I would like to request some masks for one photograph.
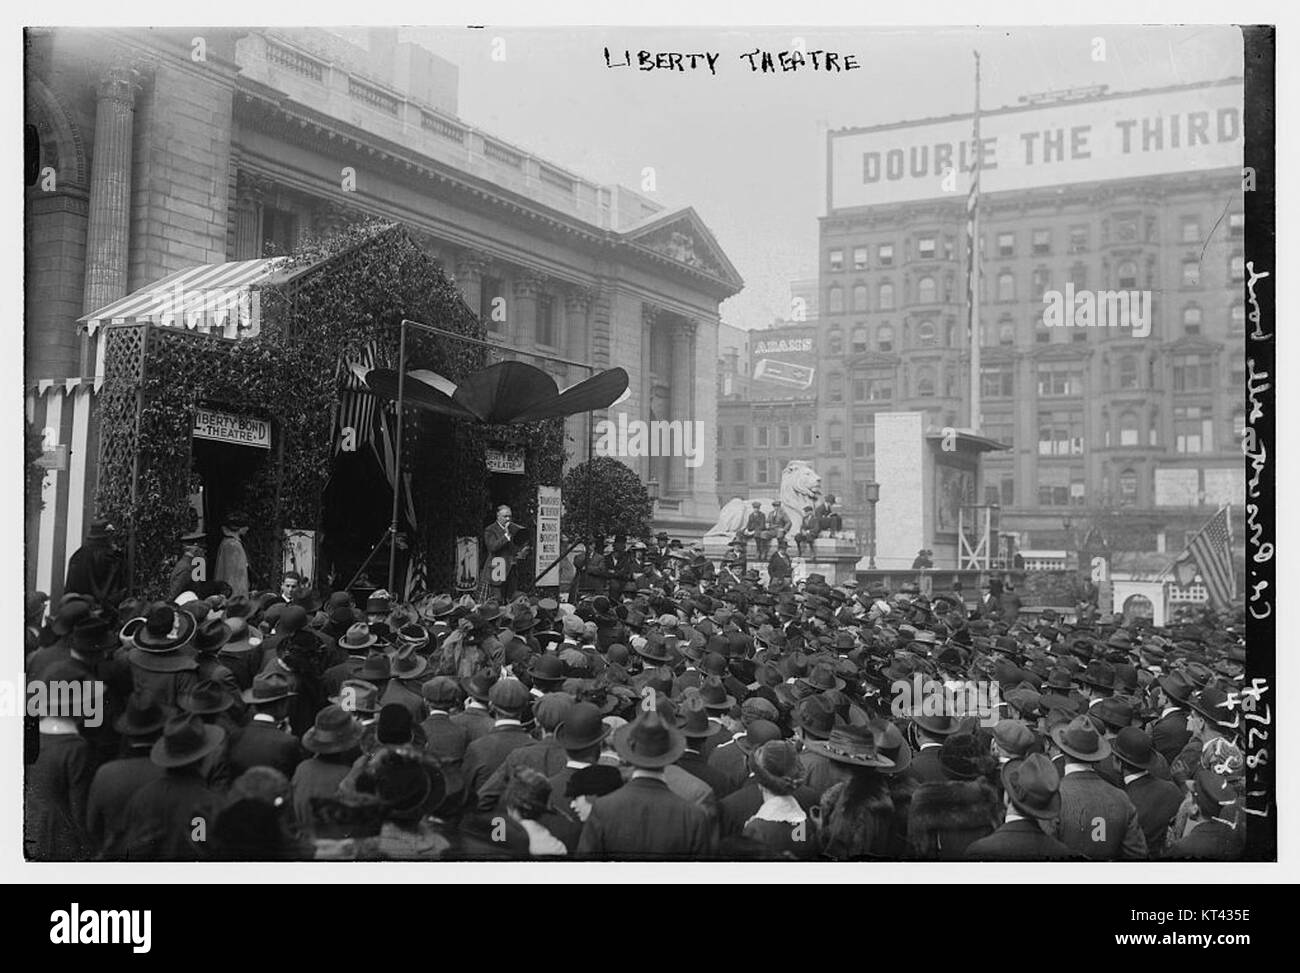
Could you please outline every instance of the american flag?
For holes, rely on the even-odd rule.
[[[1232,563],[1230,526],[1228,516],[1228,509],[1226,505],[1218,511],[1201,529],[1189,543],[1181,560],[1188,559],[1194,562],[1208,593],[1211,606],[1221,610],[1228,608],[1236,589]]]
[[[334,454],[338,454],[342,447],[344,430],[350,428],[354,431],[356,449],[368,443],[373,444],[376,398],[353,372],[352,365],[367,371],[378,366],[376,343],[370,341],[354,356],[341,361],[339,371],[343,387],[339,404],[337,426],[334,439]]]

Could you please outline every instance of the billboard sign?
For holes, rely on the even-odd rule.
[[[810,397],[815,394],[814,384],[816,375],[817,347],[816,331],[813,327],[771,329],[753,332],[750,337],[750,360],[753,366],[751,385],[751,398],[758,400]]]

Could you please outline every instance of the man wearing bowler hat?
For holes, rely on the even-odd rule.
[[[696,860],[709,857],[715,845],[712,825],[706,811],[676,796],[664,781],[665,769],[676,762],[685,750],[686,738],[655,709],[642,712],[635,721],[614,731],[614,747],[620,758],[634,768],[626,785],[594,802],[578,843],[579,857],[622,860]]]
[[[991,834],[973,842],[966,848],[965,858],[978,860],[1025,861],[1073,859],[1080,857],[1067,846],[1046,832],[1060,813],[1060,777],[1053,763],[1043,754],[1033,753],[1022,759],[1013,759],[1002,766],[1001,774],[1006,812],[1004,823]]]
[[[1156,694],[1163,702],[1159,715],[1149,729],[1154,747],[1171,765],[1191,739],[1192,734],[1187,725],[1188,705],[1195,686],[1183,672],[1176,670],[1156,680],[1160,691]]]
[[[1135,806],[1124,792],[1103,780],[1094,767],[1111,753],[1111,746],[1085,715],[1054,727],[1051,732],[1051,740],[1064,755],[1065,764],[1060,787],[1061,801],[1059,837],[1068,847],[1092,860],[1147,859],[1148,851]]]
[[[1112,742],[1113,755],[1123,774],[1123,789],[1137,809],[1140,824],[1145,835],[1151,857],[1159,857],[1164,848],[1167,830],[1179,810],[1184,795],[1178,786],[1169,780],[1161,778],[1154,772],[1164,760],[1153,747],[1150,737],[1138,727],[1127,727],[1119,730]]]

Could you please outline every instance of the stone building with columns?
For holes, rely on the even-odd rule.
[[[705,429],[703,462],[693,469],[676,457],[627,458],[642,478],[660,483],[656,522],[673,531],[699,530],[716,520],[715,446],[718,306],[744,283],[694,209],[673,209],[622,187],[598,184],[457,118],[457,68],[391,31],[371,31],[364,46],[323,29],[106,30],[30,30],[26,50],[26,125],[37,158],[29,160],[25,229],[26,292],[24,353],[28,420],[42,436],[49,463],[39,500],[28,510],[28,585],[54,594],[92,515],[95,491],[97,356],[95,341],[77,319],[186,268],[234,263],[292,249],[304,239],[366,216],[387,218],[408,226],[485,322],[502,358],[518,357],[552,371],[561,387],[589,374],[574,362],[628,369],[630,394],[610,411],[636,419],[701,420]],[[585,416],[569,420],[570,462],[585,460],[589,432]],[[531,351],[570,363],[528,357]]]

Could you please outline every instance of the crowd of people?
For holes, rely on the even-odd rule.
[[[79,684],[103,687],[98,713],[46,710],[29,718],[25,804],[27,856],[34,860],[997,860],[1236,859],[1243,854],[1246,823],[1240,697],[1246,652],[1241,618],[1202,613],[1164,627],[1108,616],[1030,612],[987,588],[974,604],[907,583],[898,589],[750,568],[742,542],[721,566],[661,533],[629,558],[624,537],[559,593],[493,598],[443,591],[402,603],[387,593],[323,592],[290,575],[279,591],[235,594],[225,582],[190,582],[163,601],[103,597],[113,586],[27,599],[26,671],[30,687]],[[985,689],[988,710],[951,710],[913,692],[920,686]]]

